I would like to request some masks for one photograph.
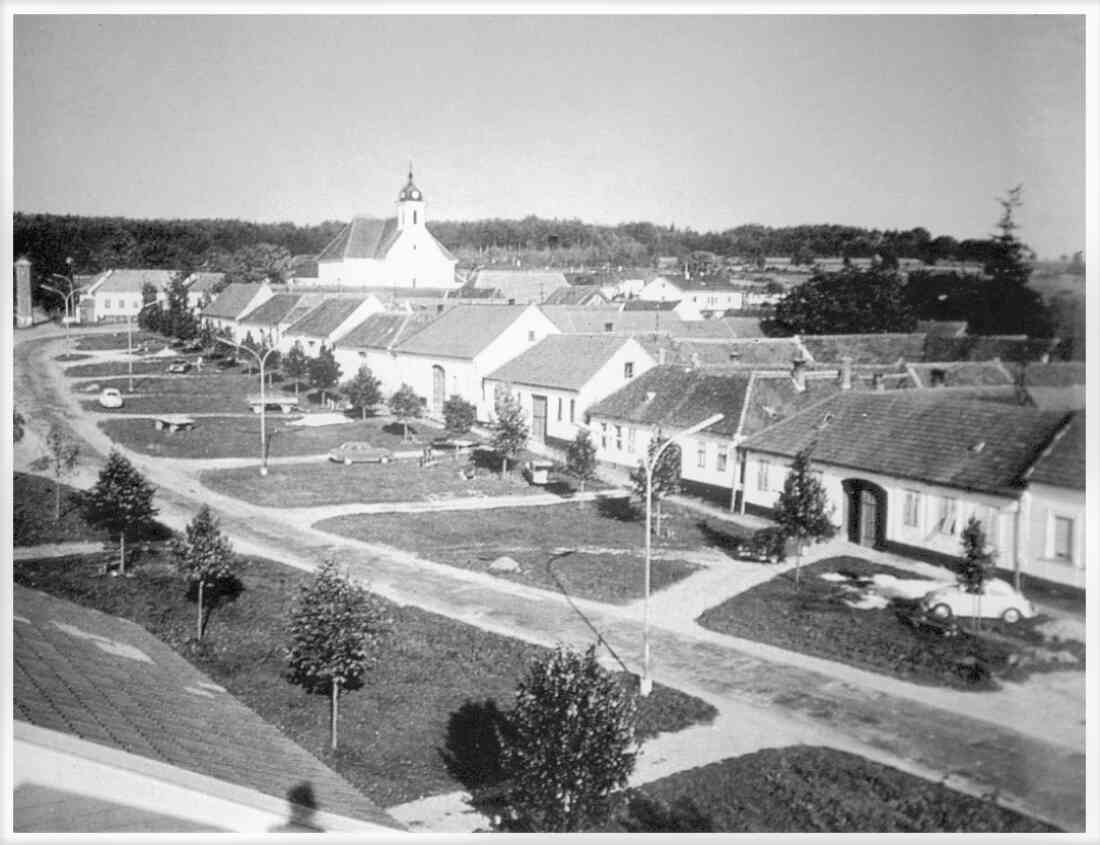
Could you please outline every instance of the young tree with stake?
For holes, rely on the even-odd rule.
[[[986,535],[981,523],[972,515],[961,533],[961,542],[963,549],[963,555],[957,573],[958,580],[967,592],[973,595],[975,610],[973,621],[975,630],[980,630],[981,604],[981,596],[984,591],[986,582],[992,577],[994,566],[994,558],[987,545]]]
[[[73,474],[78,466],[80,453],[78,444],[70,438],[65,429],[57,423],[53,423],[46,437],[47,454],[34,462],[33,467],[37,469],[49,468],[55,479],[55,521],[59,521],[61,514],[61,484],[63,478]]]
[[[184,538],[174,541],[172,545],[172,551],[179,571],[188,582],[197,585],[197,599],[196,640],[202,642],[204,631],[204,591],[207,586],[214,586],[232,576],[238,562],[228,538],[220,532],[218,521],[207,504],[203,505],[187,527]]]
[[[528,439],[529,431],[523,410],[518,401],[507,390],[499,390],[496,397],[496,420],[492,428],[491,446],[502,460],[502,476],[508,473],[508,460],[516,456],[526,445]]]
[[[309,360],[309,377],[311,385],[321,390],[322,402],[327,401],[326,391],[338,382],[342,371],[335,359],[332,348],[322,345],[317,356]]]
[[[282,363],[282,368],[286,376],[294,380],[295,398],[299,396],[299,381],[307,376],[309,369],[309,360],[302,347],[300,341],[296,341],[283,358]]]
[[[812,446],[797,452],[773,510],[774,517],[785,537],[795,539],[796,547],[795,590],[800,589],[800,568],[805,546],[808,542],[818,542],[832,537],[836,532],[831,520],[832,509],[828,504],[824,486],[811,470]]]
[[[137,471],[126,457],[116,450],[112,450],[94,486],[86,497],[85,511],[88,521],[118,535],[120,542],[120,574],[126,574],[126,540],[128,535],[135,535],[149,527],[158,511],[152,504],[155,488]]]
[[[636,704],[634,695],[597,662],[594,645],[582,653],[559,646],[554,652],[533,662],[517,689],[515,707],[509,717],[509,730],[501,735],[504,768],[511,784],[506,799],[511,816],[509,827],[528,832],[581,832],[609,818],[614,809],[613,794],[625,787],[637,761],[637,745],[635,739]]]
[[[343,385],[341,389],[348,397],[353,407],[358,407],[361,412],[361,419],[366,420],[367,409],[372,409],[382,401],[382,394],[380,388],[380,381],[374,377],[369,367],[364,365],[358,371],[354,377]]]
[[[423,402],[410,385],[403,383],[399,389],[391,396],[389,404],[391,412],[403,424],[403,438],[406,442],[409,438],[408,425],[409,419],[416,419],[422,416],[424,407]]]
[[[588,429],[580,428],[577,433],[575,438],[570,444],[567,454],[567,470],[578,479],[581,492],[585,489],[586,482],[595,477],[596,467],[596,449]]]
[[[287,652],[289,667],[288,679],[308,692],[329,694],[331,702],[331,749],[337,749],[338,701],[342,693],[358,686],[386,629],[387,623],[381,603],[364,589],[338,573],[335,561],[329,560],[321,565],[311,582],[301,588],[296,605],[292,611],[289,628],[290,642]]]

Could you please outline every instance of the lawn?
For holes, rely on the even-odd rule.
[[[156,430],[151,419],[139,418],[102,420],[99,425],[112,440],[142,453],[172,458],[259,458],[260,415],[250,415],[245,417],[218,417],[200,418],[192,431],[172,433]],[[357,421],[323,426],[291,426],[287,418],[267,414],[267,429],[270,442],[269,457],[284,457],[322,454],[346,441],[367,441],[390,448],[401,448],[401,435],[388,432],[378,420]],[[416,444],[406,444],[404,448],[416,448]]]
[[[131,396],[128,391],[128,382],[126,378],[105,380],[97,383],[98,389],[115,386],[127,393],[124,406],[115,410],[101,408],[94,399],[84,403],[87,409],[98,412],[126,414],[139,413],[251,413],[245,397],[258,391],[258,377],[232,372],[227,373],[215,372],[198,376],[186,375],[158,377],[144,376],[134,379],[134,390]]]
[[[526,584],[592,600],[622,604],[644,596],[643,522],[624,518],[622,501],[569,503],[548,506],[488,509],[471,512],[438,512],[343,516],[321,521],[314,527],[359,540],[382,543],[408,550],[433,561],[486,573],[491,563],[501,556],[509,556],[521,566],[519,572],[499,574]],[[654,548],[661,556],[652,562],[652,590],[657,591],[690,575],[697,567],[675,556],[677,552],[698,548],[704,541],[696,518],[674,510],[669,520],[674,540],[656,540]],[[576,549],[569,554],[552,560],[552,549]]]
[[[16,472],[13,477],[13,545],[18,546],[81,541],[101,541],[107,538],[106,532],[89,525],[84,519],[81,512],[81,491],[62,484],[61,519],[55,521],[56,505],[54,482],[48,478]]]
[[[328,698],[308,694],[284,681],[285,619],[299,587],[310,575],[266,560],[247,557],[239,578],[244,588],[236,599],[216,608],[208,619],[205,642],[200,648],[191,643],[196,612],[185,585],[156,551],[139,565],[134,579],[96,577],[99,565],[96,555],[14,564],[15,582],[139,623],[170,645],[241,700],[384,807],[462,788],[461,765],[448,757],[470,755],[467,714],[511,705],[515,686],[529,661],[545,650],[417,609],[385,603],[391,627],[361,688],[341,698],[340,749],[334,753],[328,749]],[[640,734],[649,735],[713,719],[715,712],[707,703],[659,685],[650,697],[640,700]]]
[[[128,348],[127,331],[112,333],[99,333],[82,335],[75,339],[75,346],[82,350],[124,350]],[[141,330],[136,328],[133,334],[133,345],[136,346],[144,342],[161,345],[169,343],[164,337]]]
[[[65,369],[64,375],[69,378],[96,378],[120,376],[125,376],[129,373],[127,361],[123,360],[114,360],[110,361],[102,361],[71,366]],[[144,359],[136,357],[133,363],[133,375],[158,375],[163,374],[171,359],[162,358],[158,359]]]
[[[796,746],[778,749],[768,749],[678,773],[629,792],[627,820],[611,825],[602,832],[851,833],[977,833],[1059,832],[1057,829],[1011,810],[849,753],[824,747]]]
[[[1068,668],[1041,647],[1042,637],[1035,629],[1036,619],[1011,625],[983,620],[983,634],[973,636],[968,628],[954,638],[911,626],[906,620],[915,604],[898,600],[883,608],[855,609],[844,602],[848,595],[836,584],[818,576],[837,571],[863,576],[882,573],[905,579],[920,577],[905,571],[851,557],[835,557],[802,567],[801,589],[796,593],[790,572],[751,589],[703,613],[697,621],[706,628],[870,670],[917,683],[967,689],[997,689],[999,677],[1021,679],[1029,672]]]

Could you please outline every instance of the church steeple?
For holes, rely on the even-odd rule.
[[[413,168],[410,160],[407,182],[401,190],[397,200],[397,212],[398,228],[403,229],[423,226],[425,202],[422,193],[416,186],[413,179]]]

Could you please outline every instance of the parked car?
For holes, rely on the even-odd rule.
[[[354,463],[365,462],[388,463],[393,457],[393,453],[389,450],[381,447],[377,447],[367,442],[353,442],[344,443],[329,452],[328,456],[331,461],[343,463],[348,466]]]
[[[170,364],[167,368],[167,372],[171,374],[181,374],[186,373],[191,370],[192,366],[189,362],[182,361]]]
[[[979,595],[967,592],[961,584],[948,585],[927,593],[920,603],[921,610],[934,618],[944,620],[955,616],[974,617],[977,611],[981,618],[999,618],[1011,624],[1025,618],[1033,618],[1036,614],[1033,603],[1007,583],[998,579],[991,579],[985,583],[983,593]]]
[[[115,388],[107,388],[102,390],[98,398],[98,402],[102,407],[115,409],[123,407],[123,399],[120,391]]]

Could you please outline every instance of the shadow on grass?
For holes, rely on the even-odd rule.
[[[203,591],[203,610],[202,629],[205,633],[211,614],[217,609],[236,601],[245,589],[243,582],[235,574],[206,585]],[[198,600],[198,582],[188,581],[187,600],[196,604]]]
[[[405,438],[406,426],[398,420],[387,424],[382,427],[382,431],[390,435]],[[416,441],[419,433],[415,425],[410,422],[407,426],[408,442],[412,443]]]
[[[598,514],[602,517],[623,522],[632,522],[638,519],[639,513],[632,499],[625,497],[600,497],[595,500]]]
[[[507,778],[503,757],[503,745],[513,730],[508,714],[500,709],[493,698],[480,701],[468,700],[450,715],[447,726],[445,745],[438,753],[448,773],[465,787],[471,797],[470,804],[481,814],[491,818],[503,815],[507,806]]]

